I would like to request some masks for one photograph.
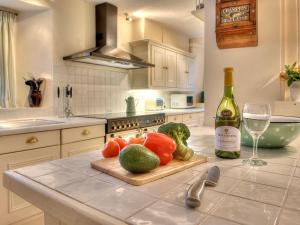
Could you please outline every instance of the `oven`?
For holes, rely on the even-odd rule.
[[[129,114],[125,113],[113,113],[109,114],[87,115],[82,117],[102,119],[106,119],[107,122],[105,127],[106,131],[106,141],[112,138],[121,137],[127,139],[131,137],[136,137],[140,135],[143,135],[149,132],[155,132],[158,130],[159,126],[165,123],[165,113],[153,113],[155,112],[147,113],[142,113]]]

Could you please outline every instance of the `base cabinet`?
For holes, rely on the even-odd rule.
[[[42,221],[40,217],[43,215],[41,211],[13,193],[9,191],[3,187],[3,175],[4,171],[37,164],[48,161],[54,160],[60,158],[60,145],[56,146],[48,147],[25,151],[13,153],[8,154],[0,155],[0,194],[1,198],[0,205],[0,225],[22,225],[27,225],[38,224],[38,221]]]
[[[104,144],[105,129],[104,125],[72,128],[61,130],[23,134],[18,135],[0,136],[0,142],[1,146],[0,151],[0,225],[44,225],[44,217],[42,212],[38,209],[18,196],[3,187],[3,175],[4,171],[16,169],[62,158],[68,157],[79,154],[92,151],[103,148]]]
[[[180,114],[167,116],[166,121],[168,122],[183,123],[187,125],[188,126],[203,126],[204,122],[204,113],[200,113],[202,112],[198,113],[192,113]]]
[[[98,149],[102,149],[104,146],[104,138],[102,137],[103,138],[98,138],[84,141],[71,143],[62,145],[61,150],[61,157],[64,158],[69,157],[80,154],[89,152],[94,151]]]

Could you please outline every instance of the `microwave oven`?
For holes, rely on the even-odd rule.
[[[195,107],[194,102],[194,97],[193,95],[185,94],[172,94],[171,97],[171,108],[174,109],[180,109],[193,108]]]

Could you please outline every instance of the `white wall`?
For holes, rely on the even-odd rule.
[[[201,92],[204,88],[204,55],[205,57],[204,51],[205,45],[204,38],[200,37],[202,38],[196,38],[190,39],[190,49],[192,53],[193,53],[195,57],[194,72],[196,75],[194,78],[193,82],[195,83],[196,90],[194,90],[198,93]]]
[[[48,107],[52,106],[52,77],[53,55],[52,21],[52,14],[50,10],[45,11],[27,12],[20,12],[17,19],[16,46],[16,61],[17,103],[18,107],[28,107],[27,95],[30,88],[24,84],[23,77],[27,77],[28,73],[32,74],[36,77],[42,77],[47,79],[46,88],[42,107]]]
[[[189,51],[189,39],[188,35],[180,33],[177,31],[168,27],[163,24],[159,23],[159,22],[144,18],[140,18],[142,19],[137,19],[132,22],[133,28],[132,32],[133,32],[131,41],[135,41],[143,39],[148,39],[156,41],[160,43],[176,47],[185,51]]]
[[[214,115],[223,93],[223,67],[233,66],[235,70],[235,97],[241,108],[245,102],[262,102],[271,103],[280,98],[279,87],[279,80],[272,82],[269,86],[264,87],[265,83],[271,79],[279,75],[282,63],[281,50],[282,45],[281,34],[281,23],[282,15],[281,0],[258,0],[258,37],[259,41],[257,47],[231,49],[219,50],[216,44],[215,27],[215,16],[216,0],[207,0],[205,10],[206,15],[205,32],[205,76],[204,81],[205,85],[206,117],[205,121],[207,125],[212,125]]]

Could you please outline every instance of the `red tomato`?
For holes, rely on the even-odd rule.
[[[117,142],[113,140],[109,140],[106,144],[102,152],[102,153],[105,158],[109,158],[118,156],[120,152],[120,147],[118,143],[119,142]]]
[[[139,144],[143,145],[145,140],[145,138],[130,138],[128,142],[128,144]]]
[[[121,138],[114,138],[113,140],[117,142],[119,145],[121,150],[128,145],[127,141],[125,139]]]

